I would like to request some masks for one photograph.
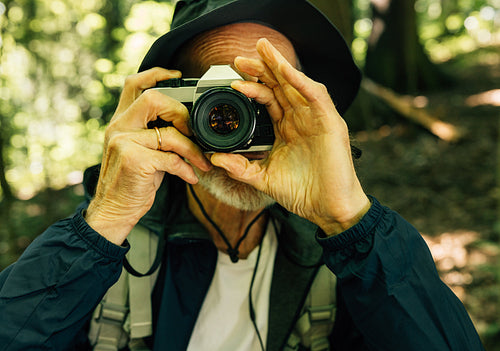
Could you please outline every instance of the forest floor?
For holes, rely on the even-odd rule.
[[[425,109],[442,120],[454,124],[466,133],[460,141],[453,143],[442,141],[424,129],[386,110],[379,115],[375,114],[369,130],[353,131],[355,142],[364,152],[358,163],[358,173],[366,192],[376,197],[384,204],[397,211],[420,231],[428,243],[442,278],[464,303],[484,342],[487,350],[500,351],[500,200],[499,156],[500,78],[500,56],[498,48],[489,48],[468,54],[441,65],[444,71],[456,78],[453,86],[439,91],[422,93],[419,101],[427,102]],[[82,186],[75,186],[60,190],[46,190],[30,200],[18,201],[0,208],[0,270],[13,262],[29,243],[51,223],[72,213],[82,198]]]
[[[376,197],[384,204],[397,211],[420,231],[429,245],[441,277],[464,303],[480,334],[487,350],[500,351],[500,180],[499,175],[500,65],[500,50],[491,48],[468,54],[442,65],[443,70],[456,78],[452,87],[436,92],[425,93],[419,101],[428,101],[425,109],[433,115],[461,129],[464,133],[463,139],[453,143],[442,141],[422,128],[397,116],[392,116],[389,123],[380,125],[369,131],[354,132],[355,143],[364,151],[358,165],[358,174],[366,192]],[[387,121],[387,114],[373,118]]]

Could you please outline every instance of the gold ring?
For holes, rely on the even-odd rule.
[[[156,131],[157,139],[157,150],[161,150],[162,142],[162,140],[160,132],[158,128],[159,127],[154,127],[155,131]]]

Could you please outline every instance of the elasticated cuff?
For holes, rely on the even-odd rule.
[[[72,223],[76,233],[96,251],[102,255],[113,260],[119,260],[121,261],[130,248],[129,244],[126,240],[121,247],[109,241],[89,226],[82,215],[84,211],[78,210],[72,218]]]
[[[323,248],[329,250],[338,250],[350,247],[372,234],[375,227],[379,222],[383,214],[384,210],[383,206],[374,197],[370,196],[369,197],[372,204],[369,210],[356,225],[337,235],[327,237],[325,233],[319,227],[316,233],[316,239]]]

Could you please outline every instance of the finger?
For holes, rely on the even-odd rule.
[[[264,169],[260,161],[250,161],[244,156],[237,154],[214,153],[211,158],[211,162],[215,166],[225,169],[230,177],[237,180],[253,186],[258,190],[265,191],[265,186]]]
[[[239,70],[255,77],[267,86],[274,90],[274,93],[278,102],[285,110],[290,108],[291,106],[287,98],[281,88],[280,84],[268,66],[261,60],[242,57],[237,57],[235,60],[235,67]]]
[[[165,95],[154,89],[149,89],[142,94],[139,98],[135,100],[125,113],[120,116],[119,123],[123,123],[127,128],[140,128],[145,129],[148,123],[157,119],[158,117],[168,122],[172,122],[175,127],[185,135],[192,135],[192,131],[189,127],[189,113],[185,105],[171,97]]]
[[[308,103],[312,104],[330,102],[331,99],[326,86],[308,77],[302,72],[297,69],[285,59],[281,53],[266,39],[263,39],[261,43],[258,43],[262,50],[262,54],[268,57],[269,60],[278,64],[274,66],[277,72],[276,75],[278,80],[281,84],[285,82],[293,88],[288,91],[291,93],[298,92],[297,96],[302,96]]]
[[[181,77],[181,72],[176,70],[168,70],[160,67],[156,67],[130,76],[126,78],[123,90],[116,111],[119,114],[126,110],[142,93],[146,89],[154,87],[160,81]]]
[[[192,166],[187,163],[184,159],[177,154],[172,152],[156,152],[148,150],[149,155],[150,159],[154,160],[155,167],[158,171],[162,171],[179,177],[188,183],[192,184],[196,184],[198,182],[198,178],[195,173]]]
[[[173,127],[167,127],[165,128],[158,128],[158,133],[161,133],[159,138],[155,129],[142,130],[135,134],[135,142],[136,142],[150,149],[166,152],[172,152],[186,159],[201,170],[206,171],[210,170],[212,166],[210,162],[205,156],[199,147],[191,140]]]
[[[204,171],[209,171],[212,167],[212,165],[198,146],[190,139],[181,133],[176,128],[170,127],[165,128],[159,128],[158,131],[160,132],[161,140],[165,140],[161,146],[161,151],[172,151],[188,160],[192,164]]]
[[[278,122],[283,116],[283,110],[281,106],[277,100],[273,91],[268,87],[262,84],[254,82],[244,81],[233,81],[231,85],[232,88],[239,91],[245,95],[249,98],[253,99],[260,104],[266,106],[269,114],[273,121]]]
[[[306,100],[300,93],[283,74],[283,71],[292,69],[297,71],[267,39],[263,38],[257,42],[257,50],[266,64],[274,75],[279,83],[284,95],[292,105],[302,105],[306,104]]]
[[[312,105],[314,105],[327,102],[330,103],[331,99],[326,86],[307,77],[304,73],[297,70],[291,65],[281,65],[280,70],[282,76],[292,87]]]
[[[249,58],[237,56],[234,61],[235,67],[240,71],[254,77],[259,78],[257,79],[268,86],[268,87],[273,88],[280,85],[269,68],[262,60]]]

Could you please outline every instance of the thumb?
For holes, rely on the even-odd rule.
[[[237,154],[214,153],[211,158],[211,163],[215,166],[225,169],[230,177],[253,186],[259,190],[262,190],[263,186],[262,176],[263,172],[262,166],[256,161],[251,162],[244,156]]]

